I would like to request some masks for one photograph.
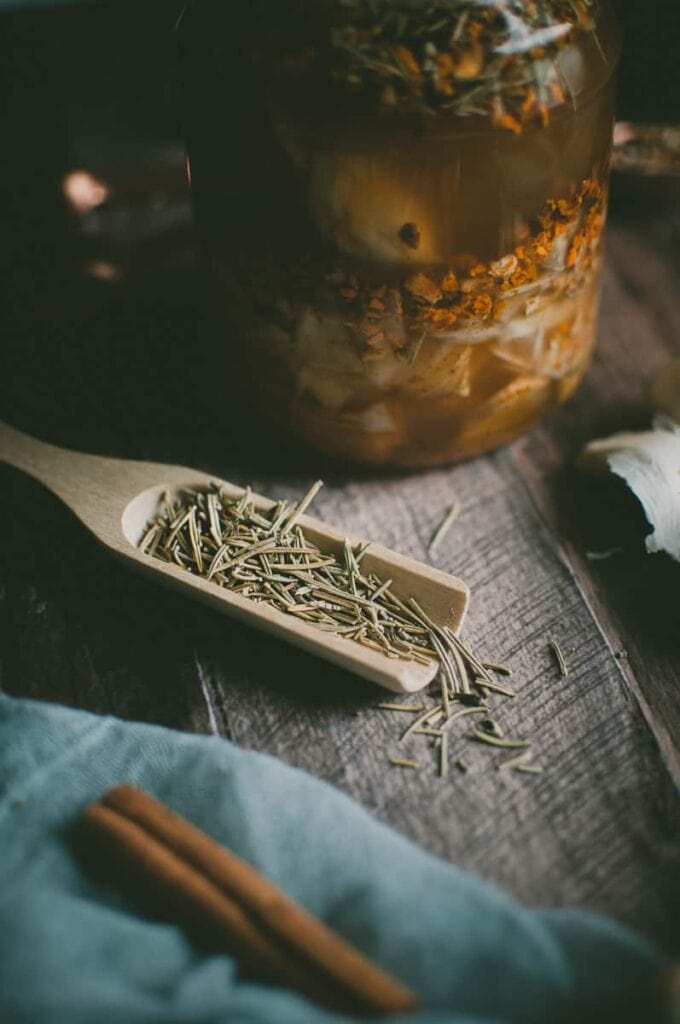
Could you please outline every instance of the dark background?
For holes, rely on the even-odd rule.
[[[151,139],[180,139],[182,135],[176,92],[174,27],[183,0],[117,0],[113,2],[3,12],[0,2],[0,121],[4,156],[0,178],[3,225],[3,252],[7,256],[9,238],[22,249],[29,247],[29,235],[38,235],[44,245],[45,213],[55,216],[55,176],[70,165],[87,138],[128,136]],[[615,4],[624,32],[624,52],[619,81],[618,116],[623,120],[680,121],[680,78],[678,55],[680,40],[680,4],[675,0],[620,0]]]
[[[28,429],[47,431],[61,443],[88,445],[79,428],[90,416],[102,420],[99,435],[125,454],[139,453],[140,426],[149,445],[146,454],[162,457],[154,440],[165,436],[166,411],[187,372],[185,356],[208,302],[196,263],[184,174],[174,29],[182,0],[133,0],[4,11],[0,2],[0,281],[6,296],[0,308],[0,416]],[[619,118],[632,120],[680,121],[678,58],[680,7],[676,0],[620,1],[617,6],[626,39],[620,79]],[[62,177],[72,168],[84,167],[117,184],[117,197],[103,212],[78,219],[68,209],[62,194]],[[163,382],[130,399],[130,360],[163,370]],[[614,188],[612,216],[644,217],[647,211],[638,191],[632,203],[624,187]],[[115,312],[116,302],[144,338],[144,352],[133,349]],[[180,402],[188,429],[198,411],[185,387]],[[679,218],[676,192],[666,228],[676,239]],[[127,450],[126,427],[137,416],[136,445]],[[111,273],[126,281],[125,289],[111,289]],[[97,333],[96,357],[87,333]],[[206,344],[211,332],[205,323]]]

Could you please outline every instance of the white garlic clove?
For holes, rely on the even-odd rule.
[[[673,426],[669,421],[667,425],[658,425],[652,430],[638,433],[624,432],[588,443],[579,455],[578,464],[584,470],[598,473],[609,471],[623,479],[637,497],[653,530],[646,538],[646,547],[650,553],[663,551],[680,562],[680,426]]]

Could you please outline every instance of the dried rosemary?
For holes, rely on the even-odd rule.
[[[439,661],[443,704],[448,718],[451,699],[457,692],[469,693],[469,678],[454,635],[435,624],[411,596],[403,601],[391,591],[392,582],[361,570],[367,544],[354,548],[346,541],[340,558],[323,552],[306,537],[298,522],[322,485],[318,480],[296,505],[279,502],[264,510],[256,508],[249,488],[238,498],[227,497],[216,483],[206,490],[184,490],[174,499],[166,494],[160,511],[148,527],[139,546],[146,553],[255,601],[267,604],[327,632],[331,632],[393,658],[427,664]]]
[[[440,747],[440,754],[439,775],[443,778],[448,776],[448,736],[446,733],[442,733],[439,741]]]
[[[392,703],[380,703],[378,706],[380,709],[399,712],[418,713],[426,710],[425,705],[403,705]]]
[[[527,740],[507,739],[492,714],[489,698],[514,697],[513,692],[494,683],[488,673],[510,674],[510,670],[502,665],[480,662],[463,642],[448,630],[443,630],[451,645],[450,651],[456,655],[467,681],[467,689],[454,691],[448,679],[446,667],[443,663],[439,678],[440,693],[431,706],[393,703],[377,705],[387,710],[417,712],[416,716],[401,735],[401,743],[415,743],[417,737],[425,737],[437,751],[438,775],[443,778],[449,775],[449,751],[454,742],[475,741],[482,746],[517,752],[513,757],[496,765],[496,771],[503,772],[508,770],[536,774],[542,771],[540,767],[529,763],[532,757],[532,744]],[[484,716],[472,733],[465,733],[465,724],[469,716]],[[466,773],[471,769],[459,757],[453,761],[459,772]],[[461,726],[454,738],[454,725],[460,721]]]
[[[525,771],[532,758],[532,752],[524,748],[520,753],[498,764],[496,769],[501,772],[513,770],[518,770]],[[538,768],[533,768],[534,771],[542,771]]]
[[[495,672],[498,674],[508,677],[512,675],[512,670],[504,665],[491,662],[486,662],[482,664],[486,670]]]
[[[499,684],[490,673],[510,674],[503,666],[481,662],[453,631],[434,622],[413,597],[400,598],[393,593],[391,580],[382,580],[362,566],[368,544],[353,547],[347,540],[338,556],[324,552],[306,537],[298,521],[322,485],[318,481],[298,503],[277,502],[267,509],[256,507],[249,487],[237,498],[227,497],[216,483],[206,490],[185,489],[176,496],[165,495],[158,512],[145,531],[139,547],[147,554],[257,602],[265,603],[325,631],[366,646],[388,657],[428,664],[438,661],[438,697],[435,705],[385,702],[377,706],[386,711],[413,715],[400,742],[423,735],[439,747],[439,776],[447,776],[453,723],[472,715],[486,716],[472,737],[491,746],[529,748],[528,742],[505,740],[490,714],[489,697],[514,697],[513,691]],[[391,757],[389,762],[398,767],[421,768],[417,760]],[[522,770],[530,770],[523,760]]]
[[[499,747],[511,749],[525,749],[530,747],[530,743],[526,741],[522,741],[510,740],[498,737],[482,729],[473,731],[472,737],[480,742]]]
[[[460,505],[458,501],[454,501],[444,516],[433,535],[428,548],[430,555],[434,553],[436,548],[442,540],[460,513]]]
[[[566,678],[569,674],[569,669],[562,650],[557,641],[550,639],[549,645],[557,663],[561,677]]]
[[[313,39],[301,32],[303,45],[296,43],[295,21],[288,16],[272,21],[270,9],[269,46],[263,45],[263,68],[273,57],[282,75],[305,75],[321,89],[332,87],[349,101],[368,103],[382,115],[400,113],[489,118],[494,126],[518,134],[530,123],[547,124],[552,109],[572,100],[568,84],[560,69],[559,52],[583,35],[592,34],[598,47],[595,0],[508,0],[489,4],[476,0],[434,0],[426,4],[409,0],[317,0],[313,9],[319,24]],[[418,247],[417,227],[406,222],[402,229],[405,243]]]
[[[389,760],[392,765],[399,767],[403,767],[417,770],[421,767],[417,761],[409,759],[390,757]]]

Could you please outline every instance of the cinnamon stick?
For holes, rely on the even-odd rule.
[[[310,998],[336,1009],[368,1013],[410,1012],[418,1005],[412,992],[352,947],[333,931],[293,902],[255,869],[144,792],[129,785],[118,786],[86,810],[82,822],[89,835],[98,839],[101,848],[134,869],[144,882],[185,925],[218,941],[220,946],[271,981],[298,990]]]

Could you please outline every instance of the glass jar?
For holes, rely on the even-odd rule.
[[[323,452],[352,461],[416,467],[465,458],[507,442],[571,395],[587,369],[595,339],[613,116],[613,79],[620,43],[608,2],[597,0],[253,0],[238,9],[219,0],[193,0],[182,25],[191,177],[196,221],[219,284],[229,343],[238,346],[244,376],[258,405]]]

